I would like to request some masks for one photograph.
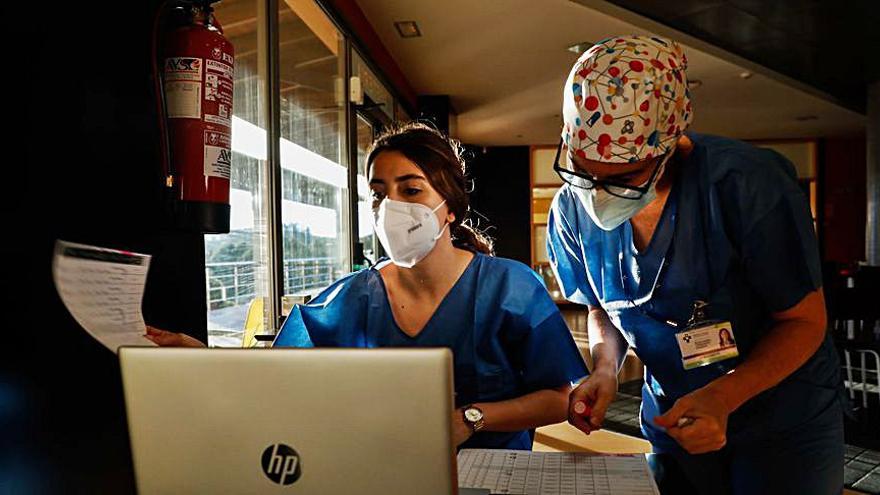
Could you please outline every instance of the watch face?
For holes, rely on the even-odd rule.
[[[479,409],[474,408],[470,408],[465,410],[464,414],[467,420],[471,422],[476,422],[482,419],[483,415]]]

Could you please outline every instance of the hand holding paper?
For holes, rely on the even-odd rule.
[[[53,276],[57,290],[65,306],[78,323],[97,340],[114,352],[122,345],[152,346],[156,344],[144,337],[146,327],[142,313],[141,305],[151,256],[67,242],[58,240],[53,259]]]

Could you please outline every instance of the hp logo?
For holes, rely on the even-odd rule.
[[[266,448],[262,455],[261,461],[263,472],[269,479],[278,484],[283,485],[288,485],[293,483],[299,479],[301,475],[301,467],[300,458],[296,451],[290,446],[283,444],[275,444]]]

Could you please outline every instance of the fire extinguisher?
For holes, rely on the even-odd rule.
[[[223,35],[222,28],[215,18],[211,4],[218,0],[177,0],[161,5],[154,23],[153,60],[162,144],[163,179],[169,210],[174,226],[191,232],[212,233],[229,233],[230,217],[230,180],[232,160],[231,142],[233,99],[234,48]],[[162,30],[162,16],[172,18]],[[157,72],[161,63],[161,75]]]

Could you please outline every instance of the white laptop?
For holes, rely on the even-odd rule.
[[[455,451],[450,431],[453,397],[451,354],[448,349],[200,349],[130,347],[119,351],[137,488],[142,495],[200,493],[257,494],[453,494],[456,489]]]

